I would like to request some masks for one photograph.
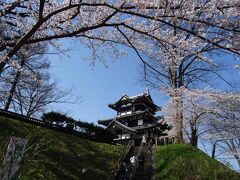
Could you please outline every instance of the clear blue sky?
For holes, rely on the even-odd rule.
[[[64,88],[69,88],[74,85],[73,95],[74,94],[82,97],[83,101],[77,104],[63,104],[61,105],[55,104],[51,106],[50,110],[65,112],[77,119],[90,122],[95,122],[99,119],[111,118],[116,115],[115,111],[111,110],[107,105],[116,101],[125,93],[130,96],[138,94],[146,91],[147,87],[140,83],[140,67],[138,58],[132,50],[126,49],[128,53],[126,57],[119,59],[114,62],[110,59],[106,59],[108,67],[106,67],[98,61],[95,66],[92,66],[90,61],[83,60],[90,56],[90,51],[82,46],[79,46],[77,51],[75,46],[71,52],[67,53],[67,55],[48,55],[49,60],[50,59],[53,66],[51,72],[59,81],[59,85]],[[160,93],[155,90],[149,89],[155,103],[161,106],[166,102],[166,97],[160,95]],[[73,46],[73,45],[66,41],[64,41],[64,47]]]

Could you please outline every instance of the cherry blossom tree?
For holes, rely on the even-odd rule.
[[[186,89],[181,88],[181,96],[179,99],[177,96],[171,97],[165,107],[164,105],[163,112],[165,117],[165,121],[170,124],[173,125],[173,128],[170,135],[174,137],[175,138],[179,136],[179,134],[183,137],[182,141],[187,142],[194,146],[197,146],[199,137],[201,135],[208,131],[208,128],[205,127],[206,121],[207,123],[209,109],[208,106],[208,101],[201,94],[197,94],[200,92],[191,91]],[[178,117],[179,115],[180,113],[183,117]],[[178,122],[180,118],[181,122]]]
[[[185,136],[187,140],[192,146],[196,146],[197,148],[199,137],[209,131],[209,129],[207,125],[208,117],[209,113],[208,102],[205,98],[201,96],[202,95],[195,92],[195,93],[188,90],[185,93],[184,101],[183,106],[184,107],[183,114],[184,121],[183,122],[183,127]]]
[[[56,103],[61,104],[59,103],[66,104],[71,104],[79,102],[80,98],[72,96],[72,89],[67,90],[63,90],[59,88],[56,81],[52,81],[49,75],[50,74],[46,74],[38,73],[38,77],[36,81],[36,79],[32,79],[24,80],[23,83],[27,86],[21,86],[24,84],[19,84],[21,85],[17,86],[10,107],[16,112],[22,114],[29,117],[32,116],[36,117],[40,117],[40,115],[48,109],[49,105]]]
[[[210,100],[212,105],[211,114],[210,118],[208,123],[211,128],[211,130],[206,137],[206,138],[215,142],[215,148],[218,148],[220,152],[224,154],[225,155],[234,157],[237,161],[240,168],[240,143],[239,139],[240,133],[240,93],[238,92],[231,92],[223,93],[215,92],[210,94]]]
[[[44,44],[36,43],[30,47],[27,45],[19,51],[16,54],[13,59],[13,61],[16,65],[18,62],[19,66],[17,68],[13,68],[10,66],[5,66],[6,72],[5,70],[2,74],[0,84],[1,82],[1,86],[2,94],[5,94],[4,99],[3,97],[2,103],[4,100],[4,110],[8,110],[13,98],[16,91],[16,88],[19,87],[19,82],[21,85],[21,82],[24,78],[27,82],[30,76],[30,79],[36,79],[36,70],[39,71],[44,71],[50,67],[49,63],[43,56],[47,49],[46,48],[46,44]]]
[[[187,46],[183,42],[186,37],[181,38],[181,33],[185,34],[186,32],[200,41],[207,43],[217,48],[239,55],[239,24],[239,1],[216,0],[206,1],[183,1],[169,0],[165,1],[157,0],[152,1],[136,0],[119,1],[97,0],[86,1],[82,0],[59,0],[48,1],[42,0],[38,1],[34,0],[20,1],[9,0],[0,2],[0,11],[1,17],[0,26],[3,31],[1,33],[1,42],[0,46],[1,58],[1,65],[0,70],[2,71],[7,63],[11,63],[11,58],[25,45],[45,41],[53,41],[58,39],[70,37],[78,38],[81,43],[90,43],[100,42],[107,45],[108,44],[122,43],[130,46],[134,45],[136,48],[148,46],[145,40],[131,43],[131,37],[135,38],[139,36],[143,36],[151,40],[159,42],[163,48],[167,45],[174,45],[176,40],[173,38],[168,39],[166,35],[173,30],[178,30],[180,33],[179,39],[180,47],[175,47],[183,50]]]
[[[198,139],[200,138],[209,144],[212,144],[212,157],[216,158],[216,157],[220,155],[234,157],[240,165],[240,144],[239,140],[240,132],[240,93],[237,91],[222,92],[222,91],[211,89],[198,89],[192,90],[184,89],[182,92],[183,101],[182,105],[183,111],[183,132],[185,136],[185,142],[189,142],[191,145],[198,146]],[[165,115],[165,121],[174,125],[175,121],[175,114],[174,110],[176,109],[176,105],[175,100],[170,99],[166,106],[162,109]],[[173,126],[173,130],[170,135],[175,136],[175,131]],[[217,150],[219,154],[215,155]]]
[[[189,89],[198,87],[199,88],[203,87],[207,85],[211,85],[211,80],[220,79],[225,83],[228,83],[221,74],[228,67],[222,63],[222,62],[210,59],[210,55],[214,54],[220,50],[208,43],[205,43],[188,33],[183,34],[178,32],[176,29],[171,32],[170,30],[168,35],[166,35],[166,39],[175,39],[175,44],[169,45],[164,48],[161,47],[159,42],[155,42],[154,48],[147,50],[143,53],[143,57],[147,60],[147,65],[144,66],[143,71],[143,78],[147,85],[160,90],[167,94],[172,98],[170,103],[175,103],[174,108],[175,106],[175,120],[174,124],[176,133],[176,137],[175,138],[176,142],[183,142],[183,137],[182,133],[183,127],[183,111],[184,107],[182,107],[184,102],[183,98],[187,98],[181,93],[187,88]],[[185,49],[179,50],[183,43],[186,45]],[[182,40],[184,35],[185,39]],[[151,51],[153,49],[156,51]]]
[[[191,61],[196,59],[199,63],[212,62],[204,52],[217,49],[218,51],[240,55],[239,10],[240,2],[236,0],[230,1],[225,0],[193,1],[187,0],[183,1],[169,0],[164,1],[160,0],[128,0],[124,1],[92,0],[56,0],[50,1],[42,0],[38,1],[34,0],[20,1],[7,0],[0,3],[0,11],[1,17],[0,26],[4,31],[1,32],[0,57],[1,62],[0,67],[0,74],[7,64],[14,66],[12,59],[16,54],[24,45],[47,41],[58,47],[57,40],[64,38],[72,38],[77,39],[79,43],[84,44],[93,50],[93,55],[98,59],[103,56],[98,56],[96,52],[103,47],[113,53],[117,57],[122,54],[117,44],[123,44],[133,48],[145,66],[160,74],[162,73],[144,59],[144,54],[159,61],[157,57],[162,58],[163,63],[167,65],[171,86],[171,95],[179,99],[175,102],[179,107],[175,115],[178,119],[178,133],[177,142],[182,142],[182,103],[180,89],[184,85],[180,75],[182,71],[189,75],[189,80],[196,75],[198,71],[191,72],[185,70],[188,65],[192,65]],[[156,56],[156,50],[161,56]],[[181,71],[176,71],[176,65]],[[181,66],[187,62],[185,67]]]
[[[16,64],[19,62],[20,67],[13,68],[10,66],[5,66],[6,70],[2,74],[0,81],[0,92],[4,95],[0,98],[0,102],[5,110],[9,110],[10,109],[18,113],[22,114],[26,116],[35,116],[35,117],[41,113],[47,108],[49,104],[58,103],[74,103],[79,102],[79,98],[72,96],[72,89],[64,90],[58,87],[57,81],[50,77],[49,70],[50,66],[50,62],[43,55],[47,49],[43,45],[38,43],[31,47],[23,47],[26,49],[18,51],[16,55],[13,60]]]
[[[226,131],[229,133],[233,133],[227,128],[234,128],[238,129],[239,127],[238,123],[239,119],[239,101],[240,93],[235,91],[229,92],[223,92],[218,90],[210,89],[196,89],[192,90],[186,89],[182,89],[182,104],[183,120],[182,124],[185,141],[197,147],[198,138],[201,136],[205,136],[209,138],[203,138],[209,140],[213,142],[213,140],[218,143],[224,139],[224,135],[226,135]],[[175,109],[180,107],[174,102],[178,101],[172,99],[177,97],[172,97],[163,109],[163,113],[165,114],[165,121],[173,125],[174,129],[177,124],[175,124],[176,119],[175,114],[176,116]],[[221,138],[216,131],[224,132],[224,134]],[[172,134],[177,133],[173,131]],[[220,139],[214,138],[212,137],[217,137]],[[231,126],[228,125],[231,124]]]
[[[149,43],[147,48],[142,46],[135,50],[140,52],[139,56],[143,62],[144,66],[143,72],[144,80],[155,88],[162,90],[168,94],[171,98],[171,103],[175,103],[174,108],[175,106],[174,117],[175,121],[174,123],[176,136],[175,137],[176,142],[183,143],[183,138],[182,132],[183,128],[183,102],[184,104],[182,89],[187,88],[191,88],[202,87],[206,85],[211,85],[210,79],[218,78],[227,83],[228,83],[220,73],[226,68],[218,61],[212,59],[212,56],[218,54],[224,55],[225,53],[229,53],[222,48],[200,38],[191,32],[201,29],[206,37],[211,35],[217,33],[216,28],[212,26],[207,27],[200,23],[194,22],[188,22],[183,18],[179,18],[173,22],[174,26],[163,23],[158,33],[159,40],[154,39],[153,42],[148,36],[142,37],[141,35],[138,39],[145,39],[145,41]],[[194,16],[195,19],[202,19],[203,11],[199,10]],[[179,8],[171,10],[172,16],[179,16]],[[132,38],[132,48],[135,44],[139,43],[138,40]],[[188,27],[190,31],[184,31],[180,28],[181,26]],[[233,31],[239,29],[239,22],[236,22],[236,27]],[[236,50],[236,54],[238,54],[240,49]],[[222,42],[225,40],[218,39]],[[188,4],[190,8],[192,6]],[[212,1],[210,4],[215,2]],[[211,23],[209,19],[207,20]]]

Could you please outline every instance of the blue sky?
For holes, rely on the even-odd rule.
[[[99,119],[103,119],[112,117],[116,115],[115,111],[111,110],[107,105],[116,101],[124,94],[131,96],[147,91],[147,87],[140,83],[140,62],[134,52],[129,49],[125,49],[129,54],[123,58],[119,59],[114,62],[110,59],[107,59],[107,68],[101,62],[97,62],[95,66],[91,65],[91,61],[83,60],[90,56],[90,51],[82,46],[76,50],[76,46],[69,43],[70,42],[64,41],[64,46],[73,48],[73,50],[65,55],[47,55],[52,64],[51,74],[59,81],[59,85],[64,88],[69,88],[74,87],[73,94],[81,96],[83,101],[77,104],[61,104],[63,105],[53,104],[49,110],[64,112],[77,119],[90,122],[95,122]],[[160,93],[155,90],[149,89],[155,103],[161,106],[167,101],[166,97],[160,95]]]

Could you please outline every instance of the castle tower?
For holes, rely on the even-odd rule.
[[[117,102],[107,105],[112,109],[116,111],[116,117],[109,119],[102,120],[98,120],[98,123],[105,126],[116,133],[119,137],[113,140],[118,143],[125,144],[129,142],[129,140],[134,140],[135,145],[139,145],[141,141],[142,136],[144,135],[151,141],[157,141],[158,137],[164,135],[163,131],[167,128],[166,124],[164,125],[159,122],[162,117],[155,117],[156,112],[161,109],[153,102],[149,92],[147,92],[135,96],[131,96],[123,95]]]

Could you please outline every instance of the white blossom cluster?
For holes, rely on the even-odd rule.
[[[107,42],[124,44],[129,46],[129,39],[137,49],[147,49],[143,47],[152,47],[157,43],[161,51],[161,57],[168,63],[172,61],[181,61],[188,54],[193,53],[198,54],[204,46],[209,45],[239,55],[239,43],[235,40],[239,38],[239,1],[214,0],[208,1],[192,1],[188,0],[184,1],[170,0],[165,1],[157,0],[152,1],[130,0],[126,1],[90,0],[86,1],[72,0],[54,0],[50,1],[42,0],[39,1],[35,0],[9,0],[0,3],[0,11],[1,17],[0,26],[2,30],[0,38],[1,42],[0,47],[1,57],[1,61],[7,63],[23,45],[38,42],[55,40],[69,37],[91,39],[95,41]],[[199,55],[200,60],[209,61],[205,56]],[[149,54],[154,53],[155,49],[151,49]],[[171,54],[167,51],[171,47]],[[100,46],[98,42],[94,46]],[[114,50],[113,53],[120,53]],[[109,46],[110,50],[114,46]]]
[[[215,142],[217,145],[218,151],[222,154],[235,157],[236,159],[240,157],[240,144],[239,140],[240,130],[240,92],[223,92],[218,90],[212,89],[202,89],[190,90],[182,88],[181,96],[172,98],[163,109],[164,116],[166,122],[173,125],[173,128],[169,134],[169,135],[174,137],[181,127],[184,134],[185,141],[190,142],[193,131],[196,130],[196,134],[195,134],[198,139],[201,138],[205,141],[210,143]],[[176,111],[183,115],[182,119],[176,116]],[[181,105],[179,105],[179,101],[181,98]]]

